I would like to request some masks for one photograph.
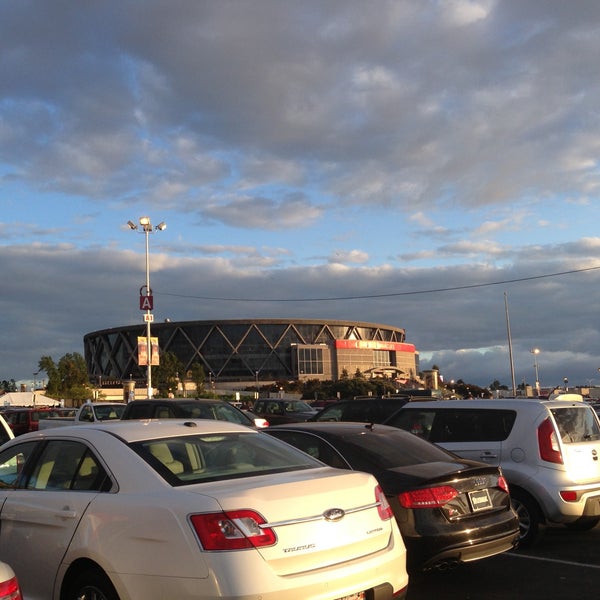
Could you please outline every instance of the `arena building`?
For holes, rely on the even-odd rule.
[[[157,338],[159,353],[174,353],[188,371],[195,362],[202,365],[208,378],[220,384],[238,382],[260,382],[315,379],[324,380],[337,380],[345,372],[352,376],[358,368],[366,377],[385,377],[400,381],[413,380],[419,376],[418,353],[413,344],[405,343],[405,329],[364,322],[309,320],[256,319],[250,320],[195,321],[152,323],[151,336]],[[84,338],[84,354],[90,380],[95,383],[117,383],[130,379],[140,383],[146,380],[146,367],[138,364],[138,339],[146,335],[146,326],[141,324],[109,329],[88,333]],[[141,349],[146,349],[143,341]]]

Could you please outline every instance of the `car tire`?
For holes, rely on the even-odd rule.
[[[110,580],[103,572],[97,569],[88,569],[77,575],[69,587],[69,592],[67,595],[67,600],[120,600],[119,597]]]
[[[528,547],[532,545],[538,537],[540,525],[542,521],[542,517],[540,509],[534,499],[526,492],[518,490],[511,490],[511,504],[518,517],[520,532],[518,547]]]
[[[593,529],[600,522],[600,518],[596,517],[581,517],[573,522],[564,525],[569,529],[575,531],[587,531]]]

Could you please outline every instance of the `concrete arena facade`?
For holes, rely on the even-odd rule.
[[[173,352],[184,365],[186,373],[196,361],[203,366],[207,375],[215,382],[244,382],[317,379],[324,380],[338,380],[345,369],[351,377],[359,369],[368,377],[381,376],[396,379],[415,378],[418,374],[418,353],[413,344],[405,343],[405,329],[365,322],[273,319],[195,321],[152,323],[151,336],[157,338],[160,352]],[[113,328],[89,333],[84,336],[84,354],[90,381],[96,385],[122,382],[131,379],[141,383],[146,381],[146,367],[138,365],[138,337],[146,335],[146,324]]]

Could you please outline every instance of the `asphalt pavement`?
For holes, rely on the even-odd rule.
[[[547,527],[539,541],[531,548],[508,552],[498,556],[474,562],[450,571],[440,573],[434,572],[411,578],[407,600],[565,600],[600,598],[600,525],[588,532],[573,532],[564,527]]]

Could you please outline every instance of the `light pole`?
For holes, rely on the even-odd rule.
[[[536,390],[536,391],[538,398],[540,395],[540,390],[539,373],[538,368],[537,356],[540,352],[540,348],[534,348],[529,351],[534,355],[535,382]]]
[[[259,398],[259,375],[260,371],[256,369],[255,374],[256,391],[255,394],[255,400],[258,400]]]
[[[151,368],[152,358],[151,331],[151,323],[153,316],[151,312],[153,305],[153,298],[150,286],[149,247],[149,234],[155,231],[162,231],[166,229],[166,223],[162,222],[154,228],[148,216],[139,217],[139,224],[143,233],[145,234],[145,259],[146,281],[145,285],[140,290],[140,308],[145,309],[146,313],[144,319],[146,322],[146,338],[147,370],[147,398],[152,398],[153,393],[152,388]],[[128,226],[133,230],[138,230],[138,225],[128,220]],[[142,291],[145,286],[145,299]]]

